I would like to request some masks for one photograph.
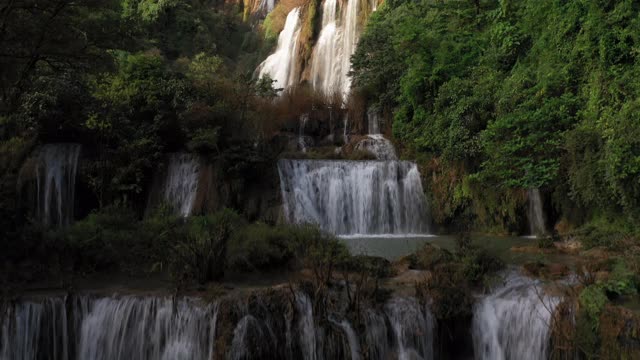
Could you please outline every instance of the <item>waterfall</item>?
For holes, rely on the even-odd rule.
[[[368,351],[368,358],[374,360],[384,360],[390,358],[391,351],[390,338],[385,315],[372,309],[367,309],[364,314],[365,332],[365,336],[366,342],[369,346]]]
[[[527,191],[528,197],[528,218],[530,229],[530,235],[537,236],[541,236],[547,234],[546,224],[542,198],[539,189],[530,189]]]
[[[338,5],[337,0],[325,0],[322,9],[322,28],[316,44],[312,59],[311,77],[313,87],[328,96],[340,91],[341,87],[342,77],[341,65],[340,60],[342,56],[342,31],[337,24],[339,20],[337,16],[337,11]]]
[[[303,152],[304,153],[306,153],[307,149],[307,141],[305,137],[305,127],[309,120],[309,115],[307,114],[302,114],[300,117],[299,131],[298,142],[299,150]]]
[[[356,333],[351,325],[347,320],[343,320],[339,321],[329,317],[329,321],[341,329],[345,336],[346,337],[349,348],[351,360],[360,360],[360,347],[358,338]]]
[[[269,75],[275,82],[273,87],[280,88],[286,88],[295,84],[297,80],[296,68],[298,47],[298,39],[300,32],[300,8],[294,8],[287,16],[284,28],[279,35],[277,47],[274,53],[269,56],[265,61],[260,64],[258,70],[260,79],[265,75]]]
[[[346,0],[346,9],[340,17],[337,0],[325,0],[322,9],[322,28],[316,44],[312,58],[311,79],[313,87],[328,96],[338,93],[345,98],[350,90],[351,81],[347,74],[351,68],[351,57],[355,51],[358,39],[358,11],[361,0]]]
[[[371,108],[367,110],[368,130],[369,132],[367,137],[359,141],[355,146],[355,150],[370,152],[372,154],[379,160],[397,160],[397,156],[393,144],[380,133],[380,116],[378,112]]]
[[[367,111],[368,130],[370,135],[376,134],[380,134],[380,116],[378,112],[371,108],[370,107]]]
[[[75,185],[78,162],[81,146],[77,144],[59,143],[61,144],[46,144],[37,149],[32,166],[35,173],[35,216],[40,223],[46,226],[67,226],[73,221],[75,205]],[[19,188],[22,184],[22,179],[18,180]]]
[[[348,113],[344,115],[344,121],[343,136],[343,140],[346,145],[349,141],[348,131],[349,119]]]
[[[342,79],[341,84],[341,90],[343,97],[347,96],[350,90],[351,80],[347,74],[351,69],[351,57],[355,52],[359,35],[357,30],[358,18],[359,0],[348,0],[345,15],[343,19],[343,47],[341,61],[341,75]]]
[[[314,360],[339,358],[383,360],[390,359],[432,359],[434,322],[428,309],[413,298],[393,298],[381,309],[363,309],[364,327],[355,327],[342,315],[330,314],[325,321],[315,322],[311,298],[302,292],[295,290],[295,298],[290,309],[288,299],[276,296],[273,303],[262,303],[265,297],[256,297],[248,302],[238,299],[221,299],[220,303],[206,304],[195,298],[173,298],[157,296],[122,296],[96,297],[85,295],[60,297],[56,296],[0,303],[0,360],[16,359],[29,360],[45,359],[60,360],[84,359],[99,360],[150,359],[171,360],[220,358],[222,348],[226,358],[231,360],[273,358]],[[221,343],[225,345],[216,351],[215,345]]]
[[[477,359],[488,360],[503,360],[507,359],[538,360],[547,358],[550,339],[550,326],[552,318],[552,313],[561,299],[545,295],[540,287],[539,282],[516,274],[509,274],[504,285],[496,289],[477,304],[474,310],[472,330],[475,354]]]
[[[317,347],[315,326],[311,301],[307,295],[298,291],[296,294],[296,305],[299,315],[298,329],[300,336],[300,344],[302,351],[305,360],[316,360]]]
[[[176,213],[184,217],[189,216],[192,211],[194,202],[196,198],[198,187],[200,166],[200,162],[196,155],[185,153],[175,153],[168,156],[168,165],[166,171],[166,177],[162,189],[162,199],[173,208]]]
[[[434,321],[429,311],[425,309],[413,298],[394,298],[387,303],[385,307],[394,335],[398,360],[423,359],[433,359],[433,337]]]
[[[426,221],[427,207],[417,166],[413,163],[402,161],[341,161],[319,160],[290,160],[282,159],[278,164],[285,215],[290,223],[316,223],[324,230],[338,235],[377,234],[424,234],[429,231]]]
[[[275,0],[261,0],[260,2],[259,9],[265,13],[268,14],[274,9],[275,5]]]
[[[113,297],[94,299],[84,296],[77,298],[46,298],[40,302],[27,301],[9,305],[0,318],[0,359],[62,359],[122,360],[127,359],[211,359],[214,353],[215,336],[217,316],[217,305],[202,306],[192,299],[174,300],[156,297]]]
[[[392,143],[382,135],[378,134],[373,135],[368,135],[366,139],[361,140],[355,145],[355,150],[371,152],[378,160],[398,160],[395,149]]]

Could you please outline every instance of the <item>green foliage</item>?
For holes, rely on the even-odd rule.
[[[453,260],[453,255],[449,251],[442,249],[430,244],[425,244],[422,248],[418,249],[415,253],[411,254],[409,258],[411,267],[417,269],[433,270],[439,265]]]
[[[330,283],[335,269],[349,259],[349,252],[345,244],[337,239],[333,236],[320,230],[317,226],[307,225],[303,225],[299,230],[299,240],[295,242],[295,253],[297,258],[301,261],[302,265],[312,271],[317,286],[321,287]]]
[[[637,231],[631,222],[621,216],[595,216],[583,226],[574,231],[574,234],[587,249],[595,247],[603,247],[615,250],[623,250],[627,241],[633,239],[637,236]]]
[[[599,317],[605,305],[608,301],[607,297],[602,287],[598,285],[591,285],[582,290],[579,296],[579,300],[581,309],[587,315],[592,330],[597,330],[599,326]]]
[[[472,248],[461,256],[459,261],[460,261],[462,265],[461,272],[464,279],[472,284],[482,284],[486,277],[504,268],[505,265],[503,261],[494,255],[490,254],[487,250],[480,248]]]
[[[549,249],[554,247],[554,241],[553,237],[549,236],[538,236],[537,240],[536,241],[538,248],[543,249]]]
[[[634,0],[598,3],[589,2],[507,1],[474,2],[461,0],[441,1],[422,0],[417,2],[387,1],[372,15],[353,58],[353,81],[375,103],[394,112],[393,134],[414,152],[427,153],[442,161],[441,168],[455,168],[463,161],[467,176],[482,189],[493,188],[497,199],[514,196],[508,189],[544,188],[557,190],[554,197],[569,214],[606,212],[618,215],[622,212],[637,220],[640,195],[640,187],[638,101],[640,89],[636,80],[639,74],[640,10]],[[455,209],[459,214],[471,205],[481,227],[507,223],[512,226],[517,207],[508,199],[495,207],[469,202],[459,204]],[[499,219],[490,219],[482,213],[500,214]]]
[[[637,291],[636,275],[629,269],[624,261],[618,259],[614,264],[608,280],[603,284],[603,288],[609,296],[621,296],[635,294]]]
[[[194,280],[202,284],[214,280],[218,280],[223,276],[225,268],[228,242],[241,223],[240,217],[231,210],[223,210],[211,215],[203,216],[195,216],[188,219],[184,229],[177,236],[170,245],[168,256],[168,263],[170,272],[173,278],[178,281],[190,281]]]
[[[295,226],[282,225],[276,226],[271,226],[261,223],[256,223],[243,228],[236,233],[234,237],[230,240],[228,248],[228,263],[230,267],[242,270],[267,270],[285,266],[294,258],[294,252],[301,237],[302,228]]]
[[[72,264],[74,271],[89,272],[112,269],[134,263],[130,260],[135,257],[135,252],[131,250],[136,238],[136,215],[129,207],[114,204],[92,213],[85,219],[76,223],[68,229],[64,235],[66,245],[71,253],[71,259],[75,260]]]

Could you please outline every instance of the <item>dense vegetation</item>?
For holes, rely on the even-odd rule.
[[[348,101],[350,114],[373,106],[392,119],[393,134],[405,157],[418,159],[436,223],[448,229],[522,233],[527,189],[541,188],[552,224],[561,232],[579,237],[587,247],[625,248],[637,234],[635,223],[640,215],[640,125],[638,121],[640,5],[635,1],[587,1],[433,0],[411,1],[387,0],[370,17],[353,60],[354,95]],[[250,5],[210,0],[159,1],[139,0],[46,0],[11,1],[0,7],[0,219],[3,255],[13,258],[48,253],[47,231],[34,225],[15,192],[21,164],[38,143],[75,142],[83,144],[83,203],[78,215],[91,224],[115,208],[126,208],[125,214],[140,227],[153,170],[166,153],[182,150],[195,152],[219,164],[221,173],[233,180],[233,191],[242,192],[242,183],[263,177],[283,150],[273,139],[303,112],[321,108],[324,102],[308,89],[272,102],[277,93],[268,78],[255,79],[254,68],[272,49],[286,12],[282,3],[259,25],[249,17]],[[246,253],[232,264],[246,268],[282,261],[288,252],[279,244],[278,250],[266,249],[257,259]],[[304,52],[308,53],[318,32],[317,1],[305,7]],[[263,224],[248,229],[276,239],[290,236]],[[331,119],[348,111],[327,106],[312,117]],[[335,144],[329,143],[306,157],[334,157]],[[367,159],[370,154],[352,153],[351,159]],[[88,224],[79,223],[67,232],[81,231]],[[246,235],[244,242],[251,243],[253,235]]]
[[[355,82],[381,107],[392,109],[394,134],[410,155],[424,158],[425,180],[432,182],[434,214],[444,224],[462,216],[471,217],[478,228],[514,231],[519,206],[523,203],[522,189],[541,188],[557,216],[572,225],[592,223],[602,228],[617,219],[611,229],[623,233],[632,232],[640,210],[640,125],[638,112],[640,59],[640,4],[634,0],[614,1],[465,1],[409,1],[386,1],[371,18],[353,60]]]

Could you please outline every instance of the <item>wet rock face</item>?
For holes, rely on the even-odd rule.
[[[205,158],[194,154],[184,153],[168,155],[163,165],[157,169],[149,191],[146,209],[146,215],[150,214],[159,204],[166,203],[173,208],[176,214],[183,216],[196,215],[218,211],[226,207],[235,209],[252,221],[259,220],[269,223],[277,223],[280,214],[281,202],[275,164],[264,163],[258,164],[243,173],[229,173],[228,168],[234,165],[221,161],[209,161]]]

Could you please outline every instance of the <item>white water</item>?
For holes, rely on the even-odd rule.
[[[413,298],[395,298],[386,303],[385,310],[390,321],[392,330],[396,341],[396,349],[398,360],[425,359],[433,359],[433,343],[434,321],[429,310],[425,309]]]
[[[164,181],[162,192],[162,197],[174,210],[179,215],[186,217],[191,214],[197,194],[200,166],[199,159],[194,154],[180,153],[176,153],[169,156],[166,177]]]
[[[36,176],[36,198],[37,208],[36,217],[44,226],[62,226],[69,225],[73,220],[75,204],[75,185],[78,162],[81,146],[77,144],[46,144],[39,148],[35,166]]]
[[[339,93],[344,99],[350,91],[351,81],[347,75],[351,68],[351,57],[354,53],[356,48],[359,34],[358,29],[358,12],[360,0],[346,0],[346,9],[338,14],[338,0],[325,0],[322,9],[322,28],[318,39],[316,43],[312,59],[311,78],[313,87],[330,96]]]
[[[394,298],[385,305],[384,310],[364,309],[364,328],[355,328],[347,319],[335,320],[331,313],[327,321],[315,322],[311,298],[304,293],[296,291],[291,314],[277,307],[277,303],[261,303],[260,297],[247,303],[241,300],[220,306],[213,304],[204,304],[193,298],[176,299],[151,296],[144,297],[132,296],[95,298],[88,296],[54,297],[0,304],[0,359],[104,360],[145,359],[175,360],[190,359],[210,360],[221,353],[214,348],[223,338],[217,332],[217,327],[230,325],[227,321],[236,318],[231,336],[225,335],[225,358],[233,360],[264,358],[301,359],[313,360],[342,357],[354,360],[365,359],[379,360],[394,359],[432,359],[434,322],[428,309],[412,298]],[[223,308],[228,312],[219,315]]]
[[[379,113],[375,110],[371,108],[370,107],[367,111],[367,113],[368,131],[370,135],[378,134],[382,133],[380,131],[380,117]]]
[[[553,311],[559,302],[559,298],[548,296],[544,294],[537,281],[513,273],[508,275],[504,285],[496,289],[489,295],[484,298],[475,306],[472,329],[474,348],[476,359],[487,360],[505,360],[509,359],[528,360],[538,360],[547,358],[550,338],[550,325]]]
[[[279,35],[277,47],[274,53],[269,56],[266,60],[259,65],[258,70],[260,78],[268,74],[275,82],[273,87],[286,89],[287,87],[295,85],[297,81],[297,71],[296,67],[298,47],[298,39],[300,32],[300,8],[294,8],[287,16],[284,28]]]
[[[314,321],[312,305],[310,298],[305,294],[297,291],[296,296],[296,305],[299,316],[298,329],[300,336],[300,345],[302,350],[302,354],[305,360],[316,360],[317,346],[316,329]]]
[[[358,338],[356,333],[350,323],[346,320],[337,321],[329,317],[329,321],[341,329],[345,336],[349,347],[351,360],[360,360],[360,347]]]
[[[428,234],[427,206],[417,166],[413,163],[402,161],[339,161],[317,160],[280,160],[278,165],[285,216],[290,223],[316,223],[324,230],[337,235],[374,234]]]
[[[397,160],[397,156],[393,144],[380,133],[380,116],[378,112],[371,108],[367,110],[368,129],[369,133],[367,137],[356,144],[355,150],[366,151],[376,156],[376,159],[381,160]]]
[[[73,298],[49,298],[40,302],[28,301],[9,306],[0,318],[0,360],[21,359],[70,359],[113,360],[160,359],[164,360],[199,359],[206,360],[212,358],[214,351],[217,311],[217,305],[201,306],[188,299],[174,301],[168,298],[149,297],[145,298],[131,297],[91,299],[87,297]],[[69,312],[65,302],[71,302]]]
[[[423,306],[414,298],[396,298],[391,299],[384,307],[384,313],[371,309],[366,310],[364,315],[365,335],[366,343],[369,347],[368,352],[368,358],[374,360],[396,359],[401,360],[433,359],[434,355],[433,344],[433,339],[435,327],[435,320],[427,307]]]
[[[275,0],[261,0],[259,8],[262,11],[266,14],[268,14],[274,9],[275,5]]]
[[[373,135],[369,135],[364,139],[358,142],[355,147],[355,150],[371,152],[378,160],[398,160],[395,149],[392,143],[382,135],[378,134]]]
[[[307,124],[309,120],[309,115],[307,114],[303,114],[300,116],[299,123],[299,129],[298,144],[299,150],[306,154],[307,151],[307,140],[305,136],[305,129]]]
[[[541,236],[547,234],[546,224],[542,198],[539,189],[530,189],[527,191],[528,197],[528,218],[530,229],[530,235],[535,236]]]
[[[338,26],[339,17],[337,11],[338,5],[337,0],[325,0],[322,9],[322,28],[320,34],[316,43],[312,59],[311,77],[313,87],[321,91],[326,95],[330,96],[341,90],[342,77],[341,64],[340,60],[342,56],[342,31]]]

